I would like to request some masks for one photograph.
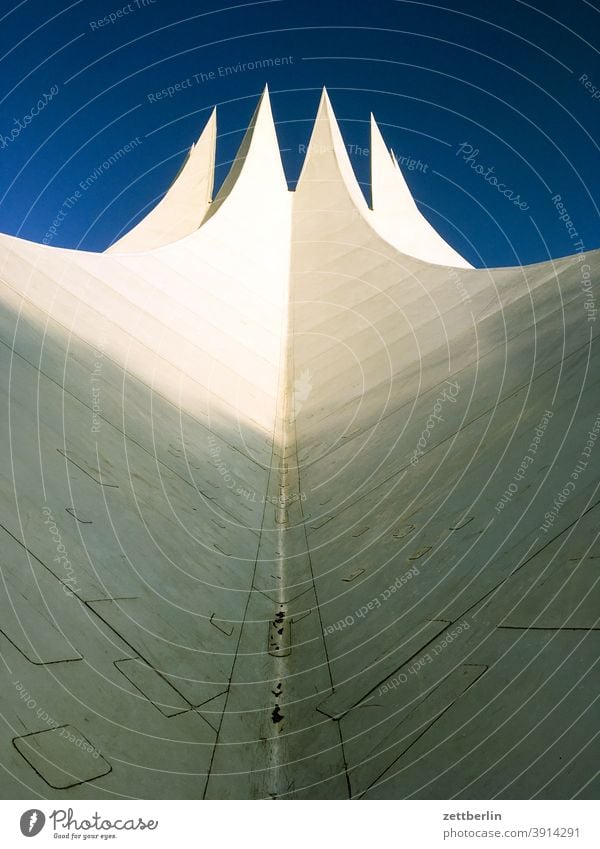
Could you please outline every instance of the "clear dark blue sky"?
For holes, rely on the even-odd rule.
[[[264,84],[268,82],[288,181],[293,187],[303,160],[298,148],[307,142],[322,86],[327,85],[346,140],[355,150],[368,147],[368,112],[373,111],[396,154],[420,159],[424,167],[407,172],[407,179],[424,213],[449,241],[474,264],[491,266],[533,262],[574,253],[576,240],[582,239],[585,250],[600,247],[600,0],[504,0],[495,4],[464,0],[440,0],[439,5],[413,0],[338,1],[270,0],[227,6],[226,2],[178,0],[78,0],[12,0],[0,10],[0,230],[40,242],[67,200],[108,156],[138,136],[142,142],[94,182],[65,214],[51,244],[102,251],[162,196],[216,103],[219,120],[217,183],[222,181]],[[292,58],[278,67],[220,76],[218,68],[283,56]],[[475,163],[488,169],[529,208],[520,209],[472,167]],[[350,157],[368,196],[369,160],[360,150]],[[185,80],[192,81],[173,96],[154,102],[149,95]],[[552,198],[558,193],[573,223],[570,234]],[[39,113],[31,115],[40,97],[50,94],[53,86],[59,89]],[[479,152],[470,162],[457,153],[462,143]],[[194,75],[212,73],[215,79],[195,82]],[[97,21],[113,13],[117,19],[101,27]]]

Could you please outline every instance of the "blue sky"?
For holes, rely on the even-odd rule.
[[[540,261],[600,246],[600,4],[586,0],[507,0],[494,4],[463,0],[440,0],[439,4],[402,0],[345,1],[270,0],[232,5],[184,0],[78,0],[14,0],[11,12],[0,12],[0,230],[41,242],[60,209],[65,213],[50,244],[102,251],[163,195],[216,103],[219,122],[217,184],[222,181],[265,82],[269,84],[286,175],[292,188],[297,178],[323,84],[327,86],[359,180],[369,196],[368,115],[373,110],[388,143],[398,155],[422,161],[420,167],[404,172],[422,211],[452,245],[477,266],[497,266]],[[64,204],[109,156],[133,139],[139,139],[126,156],[92,182],[70,207]],[[222,74],[218,68],[285,56],[288,61],[268,69]],[[157,100],[152,93],[190,80],[170,97]],[[503,184],[503,195],[491,178]]]

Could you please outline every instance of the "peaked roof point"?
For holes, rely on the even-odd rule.
[[[193,232],[200,226],[209,207],[213,189],[216,152],[217,120],[216,105],[212,110],[207,122],[199,138],[189,148],[183,163],[167,192],[155,207],[136,225],[108,248],[108,252],[128,253],[151,250],[173,242]]]
[[[206,221],[212,218],[218,210],[243,182],[248,188],[248,203],[250,203],[250,195],[263,196],[265,192],[284,190],[287,194],[287,189],[271,107],[268,86],[265,85],[231,168],[206,215]]]
[[[378,233],[401,252],[432,263],[464,267],[471,267],[439,234],[422,214],[418,208],[393,151],[387,147],[377,122],[371,117],[371,181],[373,225]]]

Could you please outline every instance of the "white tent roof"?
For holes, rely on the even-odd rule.
[[[286,188],[269,101],[265,91],[227,180],[210,204],[216,128],[214,114],[162,203],[105,254],[71,251],[0,235],[1,428],[0,487],[3,593],[0,600],[0,648],[12,682],[1,688],[3,791],[5,798],[286,798],[407,797],[466,798],[595,795],[597,762],[590,725],[597,642],[597,496],[591,458],[600,424],[594,385],[600,370],[579,257],[515,268],[473,270],[424,220],[373,122],[373,210],[358,187],[328,97],[324,92],[297,191]],[[600,253],[590,251],[584,262],[596,280]]]

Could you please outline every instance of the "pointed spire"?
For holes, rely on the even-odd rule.
[[[370,118],[371,148],[371,180],[372,208],[378,212],[394,211],[402,207],[411,215],[416,206],[409,189],[401,173],[393,151],[387,149],[386,144],[372,112]]]
[[[284,173],[270,102],[268,86],[265,86],[232,166],[208,212],[205,221],[211,219],[226,200],[244,186],[256,193],[254,199],[272,191],[288,190]]]
[[[199,227],[209,208],[213,187],[217,128],[216,130],[216,107],[212,113],[198,141],[191,148],[181,168],[166,194],[154,209],[147,215],[131,230],[107,250],[110,252],[137,252],[150,250],[170,243],[189,235]]]
[[[355,205],[362,211],[367,212],[368,208],[353,171],[345,144],[336,119],[326,88],[323,89],[315,122],[296,192],[302,194],[305,189],[310,192],[316,204],[324,208],[341,208],[349,195]]]
[[[471,268],[470,264],[459,255],[437,232],[418,209],[398,162],[393,152],[387,149],[380,130],[371,113],[371,175],[373,218],[373,225],[382,237],[403,253],[431,263]]]

